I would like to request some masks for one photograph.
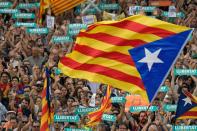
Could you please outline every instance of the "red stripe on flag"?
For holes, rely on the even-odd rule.
[[[51,3],[51,7],[57,6],[62,4],[63,3],[68,3],[72,1],[70,0],[56,0],[52,2]]]
[[[61,61],[62,64],[75,70],[81,70],[89,72],[96,73],[107,76],[113,78],[117,80],[124,81],[124,82],[131,83],[136,85],[142,89],[144,90],[144,86],[141,79],[137,77],[133,76],[131,76],[122,72],[99,65],[95,64],[87,64],[83,63],[83,64],[77,62],[67,57],[63,57],[62,56]]]
[[[94,126],[95,124],[99,124],[102,119],[101,118],[103,117],[96,117],[95,119],[88,122],[87,125],[88,126]]]
[[[75,48],[73,49],[85,55],[93,57],[101,57],[114,60],[117,61],[130,65],[130,66],[134,66],[134,63],[129,55],[127,55],[117,52],[106,52],[99,50],[98,50],[94,48],[88,47],[90,46],[76,44]]]
[[[94,117],[99,116],[103,114],[103,111],[99,111],[97,112],[93,112],[93,114],[90,114],[88,115],[90,119]]]
[[[48,109],[48,104],[44,105],[43,104],[42,110],[42,114],[43,116],[46,112],[47,114],[47,112],[49,108]]]
[[[80,32],[78,36],[79,37],[85,37],[92,38],[103,42],[107,42],[106,43],[118,46],[129,46],[136,47],[146,44],[146,42],[141,40],[136,39],[132,40],[129,40],[115,36],[109,35],[111,34],[101,33],[89,34],[84,32]]]
[[[88,31],[98,26],[104,25],[113,26],[121,28],[130,30],[136,32],[144,34],[153,34],[163,38],[166,37],[176,34],[176,33],[162,29],[148,26],[144,25],[143,24],[128,20],[123,20],[125,21],[116,22],[118,23],[106,24],[101,24],[90,26],[87,31]]]
[[[103,113],[105,109],[104,106],[101,106],[100,109],[94,112],[92,112],[88,114],[89,118],[96,117],[94,116],[101,115],[101,113]],[[102,104],[103,104],[103,103],[102,102]]]
[[[82,0],[73,0],[71,1],[65,1],[60,3],[53,6],[52,9],[55,14],[58,14],[65,11],[70,9],[76,6],[74,5],[77,5],[79,3],[80,5],[81,1]]]
[[[42,98],[46,98],[46,91],[47,91],[45,87],[44,88],[42,92]]]
[[[42,124],[40,130],[41,131],[47,131],[45,130],[49,129],[48,122],[46,122]]]
[[[193,102],[197,104],[197,101],[194,97],[190,92],[185,91],[184,94],[189,97],[192,101]]]
[[[190,116],[196,116],[197,118],[197,111],[190,111],[186,112],[182,115],[179,117]]]

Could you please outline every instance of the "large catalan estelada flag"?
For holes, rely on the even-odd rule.
[[[185,91],[183,92],[182,92],[179,98],[179,100],[177,104],[177,107],[176,114],[175,118],[182,119],[197,119],[197,98],[190,93],[186,91]]]
[[[40,131],[50,131],[50,125],[52,124],[54,115],[54,112],[51,106],[51,97],[50,99],[51,91],[51,85],[50,72],[48,68],[46,68],[45,74],[46,74],[44,82],[44,85],[42,93],[42,113],[41,120]]]
[[[64,12],[69,10],[82,3],[87,0],[51,0],[51,7],[52,11],[54,14],[56,16]]]
[[[64,57],[62,57],[59,63],[59,67],[63,73],[71,77],[86,79],[90,81],[108,84],[131,93],[140,95],[148,101],[152,101],[158,89],[161,85],[168,73],[170,69],[186,43],[188,36],[193,31],[189,28],[176,25],[145,16],[140,15],[136,15],[124,19],[120,21],[107,21],[99,22],[89,26],[86,31],[81,31],[77,37],[75,47],[72,53]]]

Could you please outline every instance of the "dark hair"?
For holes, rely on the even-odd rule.
[[[189,88],[189,85],[188,84],[184,82],[183,84],[182,82],[182,87],[185,88]],[[184,86],[183,87],[183,85],[184,85]]]
[[[19,78],[17,76],[13,76],[12,79],[13,81],[13,79],[17,79],[18,83],[19,82]]]
[[[165,78],[169,80],[170,83],[172,78],[171,77],[171,76],[167,76],[169,77]]]
[[[0,98],[4,97],[3,96],[3,92],[4,91],[0,90]],[[1,102],[1,98],[0,100]]]
[[[175,116],[171,116],[173,117],[171,118],[170,123],[172,123],[174,125],[176,121],[176,120]]]
[[[140,111],[139,113],[139,117],[141,113],[145,113],[147,115],[146,111]]]
[[[145,114],[147,118],[147,114],[146,111],[140,111],[138,117],[137,121],[138,120],[139,123],[139,118],[141,113],[145,113]]]
[[[25,97],[26,98],[22,99],[28,102],[29,105],[30,103],[30,98],[29,97]]]
[[[183,84],[182,82],[182,86],[179,87],[177,91],[179,95],[180,94],[181,94],[183,88],[187,88],[188,90],[189,91],[190,91],[189,86],[188,84],[184,82]],[[183,87],[183,85],[184,85],[184,86]]]
[[[13,116],[9,118],[11,119],[9,120],[16,120],[17,122],[17,117]]]
[[[36,120],[34,120],[33,123],[40,123],[40,121]]]
[[[9,73],[5,71],[1,73],[0,78],[2,78],[3,74],[6,74],[9,78],[10,81],[11,79],[11,77]]]
[[[157,96],[154,100],[155,101],[159,101],[160,100]]]
[[[73,122],[69,122],[69,125],[76,126],[77,128],[77,124]]]
[[[72,99],[74,101],[76,100],[72,97],[68,97],[68,99]]]
[[[28,66],[24,65],[20,67],[24,70],[25,74],[26,72],[29,76],[30,73],[30,70]],[[26,69],[27,69],[27,70],[26,71]]]
[[[154,123],[150,123],[147,127],[146,131],[148,131],[150,126],[153,125],[157,126],[156,127],[158,126]],[[157,127],[157,129],[158,129],[158,128]]]
[[[112,106],[117,109],[119,110],[120,109],[120,105],[117,103],[112,103]]]
[[[7,121],[6,120],[2,120],[0,124],[4,122],[6,123]]]
[[[120,125],[124,125],[126,128],[127,130],[129,128],[127,124],[123,122],[121,122],[118,124],[118,128]]]
[[[30,40],[29,42],[34,48],[35,46],[35,44],[36,42],[32,40]]]

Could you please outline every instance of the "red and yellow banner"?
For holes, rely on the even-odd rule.
[[[59,67],[64,74],[71,77],[75,78],[79,78],[86,79],[90,81],[108,84],[133,94],[138,94],[148,101],[148,99],[145,88],[140,75],[136,67],[129,54],[128,50],[154,41],[159,40],[172,35],[179,33],[188,29],[188,28],[179,26],[155,19],[146,16],[136,15],[124,19],[120,21],[105,21],[96,23],[88,27],[87,31],[81,31],[77,37],[75,47],[72,53],[66,56],[61,58],[59,63]]]
[[[86,0],[52,0],[51,3],[51,7],[52,11],[54,14],[56,16],[66,11],[71,9],[80,4],[84,2]]]

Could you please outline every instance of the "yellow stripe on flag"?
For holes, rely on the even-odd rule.
[[[149,43],[150,42],[152,42],[160,39],[162,38],[152,34],[145,34],[139,33],[129,30],[122,28],[120,28],[112,26],[104,25],[100,25],[102,26],[98,26],[98,27],[91,30],[85,33],[90,34],[92,34],[101,32],[105,32],[105,33],[110,35],[115,36],[126,39],[130,40],[137,39],[142,40]],[[122,33],[117,33],[117,32],[121,32]]]
[[[120,22],[126,20],[128,20],[136,22],[150,27],[154,27],[156,28],[165,30],[170,31],[175,33],[179,33],[190,29],[190,28],[183,26],[173,24],[165,22],[166,21],[162,21],[158,19],[154,19],[150,17],[142,15],[136,15],[134,16],[125,18],[125,19],[118,21],[103,21],[95,23],[95,25],[104,24],[111,24]]]
[[[118,61],[109,59],[102,57],[93,58],[93,57],[85,55],[79,52],[75,51],[72,52],[72,53],[67,56],[71,57],[74,60],[80,63],[95,64],[99,65],[120,71],[129,75],[134,76],[141,78],[139,73],[135,67],[119,62]],[[79,58],[80,56],[80,60]],[[120,67],[121,65],[121,69]]]
[[[190,29],[190,28],[183,26],[173,24],[162,21],[158,19],[153,19],[147,16],[135,15],[137,16],[133,16],[131,20],[132,21],[143,24],[149,26],[158,28],[163,29],[169,31],[171,31],[175,33],[179,33]],[[128,19],[130,19],[129,16]],[[147,20],[144,20],[145,19]]]
[[[191,116],[184,116],[184,114],[181,116],[177,118],[180,119],[197,119],[197,115],[195,117],[195,115]],[[196,115],[197,113],[197,107],[195,107],[193,108],[186,112],[196,112]]]
[[[197,113],[197,107],[196,107],[194,108],[193,108],[190,110],[188,111],[196,111]]]
[[[48,110],[43,116],[41,119],[42,123],[41,121],[41,124],[46,122],[47,124],[48,122],[48,112],[49,114]]]
[[[66,11],[71,9],[85,1],[86,0],[53,0],[51,5],[52,11],[56,16]]]
[[[42,106],[47,105],[47,100],[46,99],[42,99],[42,105],[44,105]]]
[[[197,116],[182,116],[178,118],[176,119],[197,119]]]
[[[52,7],[54,11],[54,13],[61,12],[63,10],[67,10],[71,7],[76,7],[74,6],[79,4],[81,0],[73,0],[67,1],[63,0],[61,3],[60,1],[58,5],[57,3],[54,7],[53,5]]]
[[[110,51],[119,52],[123,54],[129,55],[128,49],[132,49],[134,47],[128,46],[115,46],[111,44],[106,43],[95,39],[84,37],[78,37],[76,41],[77,44],[82,45],[86,45],[93,48],[107,52],[112,52]],[[90,44],[91,43],[93,44]]]
[[[59,63],[58,66],[64,74],[74,78],[80,78],[84,79],[84,74],[87,79],[88,77],[88,80],[94,82],[103,83],[111,85],[114,85],[114,87],[118,87],[124,90],[132,93],[141,95],[144,98],[148,101],[148,97],[147,96],[146,91],[135,85],[134,84],[125,82],[115,79],[102,75],[98,74],[85,71],[79,70],[75,70],[70,68],[65,65],[64,65],[61,63]]]

